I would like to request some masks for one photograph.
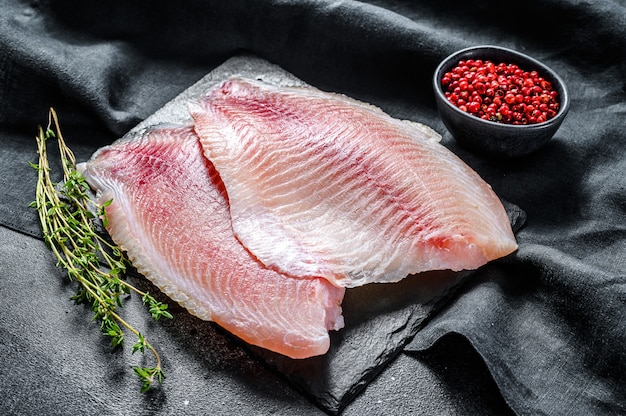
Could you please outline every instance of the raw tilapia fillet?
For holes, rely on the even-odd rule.
[[[235,234],[249,250],[267,266],[295,276],[324,276],[338,286],[352,287],[372,282],[393,282],[415,273],[437,269],[472,269],[515,251],[517,245],[503,206],[488,184],[475,172],[439,142],[440,136],[425,125],[395,119],[375,107],[338,94],[326,93],[310,87],[294,88],[275,87],[256,81],[233,78],[212,89],[198,102],[190,103],[190,111],[206,155],[214,164],[226,186]]]
[[[322,278],[293,278],[269,269],[253,258],[236,239],[232,231],[227,199],[223,185],[215,169],[203,155],[199,141],[192,128],[168,126],[150,129],[129,139],[123,139],[96,152],[90,161],[80,167],[88,182],[97,192],[97,202],[101,204],[112,199],[112,203],[105,209],[110,223],[107,228],[113,240],[126,251],[134,266],[166,294],[200,318],[213,321],[249,343],[296,358],[325,354],[329,347],[328,329],[340,329],[343,325],[340,305],[345,289],[337,288]]]

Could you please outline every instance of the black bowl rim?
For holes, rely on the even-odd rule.
[[[530,130],[546,128],[554,124],[560,124],[567,113],[569,109],[570,103],[569,92],[566,85],[561,77],[552,69],[545,64],[534,58],[519,51],[504,47],[493,45],[479,45],[465,48],[457,51],[447,56],[437,67],[434,73],[433,80],[433,86],[436,94],[444,105],[461,115],[475,122],[480,123],[490,128],[521,130]],[[485,120],[463,111],[448,101],[445,96],[439,80],[443,75],[443,68],[451,64],[453,65],[463,56],[482,51],[495,50],[509,54],[522,61],[529,62],[530,70],[534,69],[542,72],[539,74],[543,76],[548,74],[550,78],[556,81],[560,90],[560,105],[559,112],[552,118],[542,123],[518,125],[512,124],[498,123],[493,121]]]

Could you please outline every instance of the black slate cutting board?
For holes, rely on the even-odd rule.
[[[444,271],[410,276],[396,284],[373,284],[347,290],[343,305],[345,327],[337,332],[331,332],[331,346],[329,352],[323,356],[300,360],[291,359],[275,353],[242,343],[254,355],[287,379],[301,392],[328,413],[338,413],[402,350],[428,318],[432,316],[458,286],[473,273],[468,271],[456,273]],[[232,76],[258,79],[279,86],[307,84],[277,66],[257,57],[242,55],[229,59],[135,127],[128,135],[152,125],[163,123],[192,123],[187,109],[189,102],[198,98],[208,89]],[[523,223],[524,215],[516,206],[505,204],[513,225],[517,228]],[[176,357],[167,357],[174,367]],[[185,336],[183,330],[180,336]]]

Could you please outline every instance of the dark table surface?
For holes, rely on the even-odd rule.
[[[419,1],[219,1],[102,3],[1,0],[0,25],[0,369],[0,413],[14,415],[49,414],[188,414],[401,414],[626,414],[626,127],[626,5],[619,1],[530,1],[517,8],[501,2]],[[134,322],[147,328],[164,361],[167,378],[164,384],[143,396],[130,368],[143,360],[126,349],[113,349],[101,335],[87,308],[72,304],[73,288],[42,241],[35,213],[27,204],[34,199],[35,173],[27,164],[36,160],[36,126],[46,123],[50,105],[58,111],[64,133],[78,160],[86,160],[97,148],[113,142],[233,57],[254,56],[318,88],[342,93],[375,104],[396,117],[423,122],[443,134],[443,142],[489,182],[499,196],[526,215],[526,223],[516,233],[520,248],[514,255],[483,268],[443,294],[436,308],[408,308],[411,327],[402,336],[371,342],[384,347],[380,357],[328,360],[327,373],[314,366],[308,374],[332,374],[324,380],[298,380],[278,361],[235,340],[214,324],[200,321],[170,301],[175,320],[154,322],[146,320],[139,298],[129,298],[123,312]],[[569,115],[551,142],[537,153],[513,162],[493,160],[459,147],[437,116],[430,81],[437,63],[455,50],[477,44],[494,44],[526,52],[556,70],[567,83],[573,98]],[[343,369],[364,372],[360,378],[333,382]],[[140,275],[128,278],[140,287],[151,288]],[[378,323],[371,334],[396,332]]]

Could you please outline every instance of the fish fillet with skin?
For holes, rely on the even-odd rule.
[[[89,161],[79,167],[89,183],[97,192],[97,202],[101,204],[112,199],[112,203],[106,208],[109,232],[113,240],[125,250],[134,266],[166,294],[201,319],[212,320],[249,343],[295,358],[303,358],[326,353],[329,347],[328,330],[342,328],[341,304],[345,289],[335,287],[323,278],[293,278],[264,267],[236,240],[232,230],[226,194],[218,174],[204,156],[198,140],[191,127],[167,126],[148,130],[129,139],[123,139],[96,152]]]
[[[213,163],[224,181],[230,202],[231,216],[236,237],[267,266],[297,276],[324,276],[338,286],[353,287],[372,282],[393,282],[415,273],[440,269],[474,269],[514,251],[517,247],[505,210],[490,186],[459,158],[439,143],[440,136],[425,125],[395,119],[375,107],[339,94],[326,93],[310,87],[276,87],[257,81],[232,78],[208,91],[199,101],[190,103],[189,108],[206,155]]]

